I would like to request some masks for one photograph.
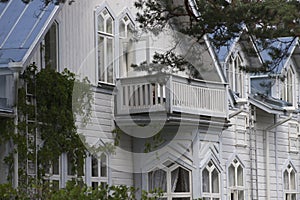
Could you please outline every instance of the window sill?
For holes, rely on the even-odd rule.
[[[115,84],[114,83],[110,83],[99,81],[98,82],[98,87],[104,87],[102,88],[107,87],[109,87],[114,88],[115,86]]]

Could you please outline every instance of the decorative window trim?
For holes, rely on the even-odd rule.
[[[286,200],[290,200],[297,199],[298,187],[298,178],[296,169],[292,162],[289,160],[285,163],[284,167],[285,166],[283,170],[282,171],[282,175],[283,199]],[[291,176],[294,176],[294,189],[290,188],[291,186],[291,180]],[[285,185],[285,175],[286,171],[288,176],[288,186]],[[294,171],[293,175],[292,172],[292,171]],[[287,186],[288,188],[288,189],[286,188]],[[294,196],[294,198],[291,197]]]
[[[174,198],[178,198],[183,197],[190,198],[190,200],[192,200],[192,171],[184,166],[172,161],[167,161],[163,163],[165,164],[161,164],[150,170],[146,173],[146,179],[145,177],[146,184],[146,188],[148,192],[150,190],[149,179],[149,173],[150,173],[157,170],[162,170],[166,172],[166,179],[167,183],[166,188],[167,191],[163,193],[162,199],[171,200]],[[172,192],[171,184],[172,182],[171,177],[171,173],[178,168],[182,168],[182,169],[187,171],[189,174],[188,173],[189,179],[189,192]]]
[[[290,64],[290,66],[286,69],[285,67],[285,71],[283,74],[285,78],[281,83],[282,84],[281,97],[284,100],[292,104],[292,106],[295,106],[296,99],[295,101],[296,96],[295,92],[296,78],[295,70],[292,64]]]
[[[221,199],[222,194],[221,187],[221,171],[217,164],[215,163],[213,159],[211,159],[206,163],[207,164],[202,167],[200,175],[201,177],[201,191],[202,197],[208,200],[219,199]],[[216,169],[218,173],[218,188],[219,192],[218,193],[214,193],[212,192],[213,188],[212,183],[212,172]],[[209,182],[208,180],[209,188],[209,192],[204,192],[203,189],[204,185],[203,181],[203,172],[204,170],[208,170],[209,174]],[[209,167],[209,163],[212,163],[211,167],[210,165]]]
[[[227,163],[227,177],[228,199],[230,200],[234,200],[237,198],[232,199],[231,195],[232,193],[236,195],[234,196],[238,195],[239,190],[240,191],[243,191],[243,198],[244,200],[247,195],[246,194],[246,182],[245,177],[246,173],[245,170],[245,166],[242,161],[241,161],[237,155],[234,155],[232,159],[229,160],[231,161]],[[235,177],[234,184],[235,184],[234,186],[230,186],[230,173],[229,169],[231,166],[232,164],[233,166],[235,171],[234,172],[234,179]],[[239,166],[241,166],[243,171],[242,172],[242,186],[237,184],[238,180],[238,171],[237,171]]]
[[[245,98],[246,92],[244,85],[245,85],[245,74],[240,68],[240,66],[242,66],[244,62],[243,58],[242,57],[238,51],[234,52],[229,56],[229,57],[227,61],[226,74],[227,80],[232,91],[237,94],[236,96],[240,99],[241,99]]]
[[[96,7],[95,14],[95,44],[96,72],[96,79],[98,84],[101,83],[101,84],[114,85],[115,79],[115,68],[114,64],[116,45],[115,47],[116,39],[115,37],[117,29],[116,22],[116,16],[112,10],[108,5],[106,2],[100,6]],[[112,22],[111,31],[113,33],[106,32],[106,26],[102,26],[104,27],[104,31],[101,31],[97,28],[99,28],[99,23],[98,18],[105,10],[107,13],[111,18]],[[104,59],[102,68],[101,66],[99,56],[100,58],[99,51],[99,37],[103,37],[103,57]],[[111,40],[111,61],[107,60],[108,59],[107,55],[107,51],[106,49],[108,44],[108,40]],[[107,80],[110,79],[107,74],[107,65],[111,63],[112,71],[112,80]],[[104,80],[100,79],[101,78],[102,73],[104,77]],[[107,20],[106,17],[105,20]]]

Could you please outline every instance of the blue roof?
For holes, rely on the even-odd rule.
[[[56,10],[57,6],[50,2],[46,7],[42,0],[34,0],[27,4],[24,3],[20,0],[11,0],[0,4],[0,67],[7,63],[11,61],[17,62],[21,62],[28,51],[34,45],[34,42],[42,32],[50,18]]]
[[[225,61],[229,54],[236,41],[239,38],[237,37],[236,37],[229,40],[223,45],[217,48],[217,47],[212,44],[213,47],[219,62],[225,62]],[[215,34],[209,34],[208,36],[210,39],[214,37],[212,36]]]
[[[296,44],[296,40],[292,40],[295,38],[291,37],[281,37],[283,38],[278,38],[271,43],[271,48],[275,48],[279,50],[285,51],[286,49],[287,56],[284,56],[283,59],[277,60],[279,61],[274,64],[273,64],[270,66],[273,72],[276,73],[280,73],[288,59],[288,57],[292,52],[292,51]],[[257,44],[258,49],[260,53],[260,55],[264,63],[270,62],[274,62],[270,54],[271,53],[271,49],[264,49],[263,51],[261,45]],[[290,43],[291,42],[294,41],[293,42],[291,46]]]

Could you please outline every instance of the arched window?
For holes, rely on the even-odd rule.
[[[218,200],[221,198],[220,193],[220,172],[217,168],[213,161],[211,161],[213,160],[209,161],[205,168],[202,171],[202,191],[204,199],[211,200]]]
[[[162,195],[161,199],[171,200],[178,199],[186,200],[190,200],[192,196],[191,187],[191,172],[187,169],[177,164],[173,163],[169,167],[161,169],[156,168],[156,169],[148,173],[148,189],[149,191],[153,191],[155,189],[161,190],[163,193],[163,197]]]
[[[284,193],[284,199],[287,200],[296,200],[297,189],[296,178],[296,173],[294,169],[291,164],[288,164],[288,165],[284,171],[283,174]]]
[[[228,175],[229,193],[229,199],[231,200],[235,200],[244,199],[245,195],[244,189],[245,191],[244,180],[244,170],[242,165],[238,159],[236,157],[231,163],[229,167],[228,168]]]
[[[244,98],[244,74],[241,68],[242,66],[243,61],[242,58],[238,52],[236,55],[231,55],[228,62],[227,75],[228,82],[231,89],[239,98]]]
[[[127,76],[127,72],[129,71],[131,66],[134,62],[135,53],[133,49],[134,49],[134,44],[132,39],[133,35],[134,28],[134,24],[128,14],[125,14],[125,16],[121,17],[119,21],[119,61],[120,75],[121,77],[125,77]]]
[[[98,63],[98,75],[99,81],[109,83],[113,83],[114,81],[114,36],[115,32],[114,27],[114,19],[106,7],[98,14],[97,19],[97,37],[98,45],[97,43]]]
[[[294,104],[294,95],[295,75],[294,71],[292,67],[293,66],[290,66],[286,74],[286,77],[282,84],[282,93],[281,95],[282,99],[290,103]]]

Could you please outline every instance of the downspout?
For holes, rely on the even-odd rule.
[[[266,155],[265,163],[266,167],[266,195],[268,200],[270,199],[270,175],[269,171],[270,167],[269,165],[270,161],[268,160],[270,160],[269,155],[270,157],[269,147],[270,149],[269,133],[271,130],[288,121],[292,118],[292,114],[289,114],[291,115],[287,118],[283,120],[276,123],[277,119],[276,115],[275,118],[275,124],[272,124],[274,125],[268,127],[263,131],[265,136]]]
[[[14,82],[14,88],[15,92],[14,101],[14,124],[15,128],[14,129],[14,133],[15,135],[18,134],[18,128],[17,130],[18,120],[18,112],[17,108],[18,104],[18,92],[19,78],[19,74],[20,72],[23,68],[23,66],[21,62],[10,62],[9,64],[8,62],[8,67],[12,72],[13,70]],[[18,170],[19,166],[18,165],[18,155],[17,146],[18,145],[14,144],[14,148],[15,150],[13,156],[13,164],[14,162],[13,171],[13,186],[14,188],[18,188],[18,179],[19,181]]]

